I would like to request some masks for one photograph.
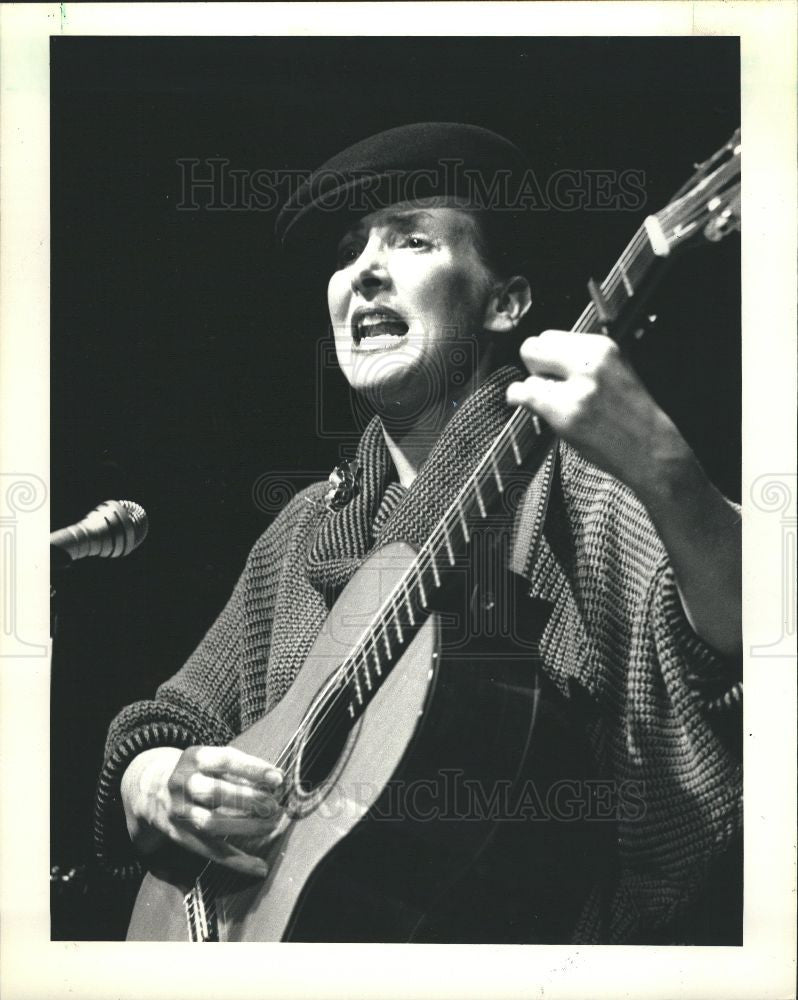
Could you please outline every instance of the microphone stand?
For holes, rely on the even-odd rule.
[[[55,650],[59,621],[59,593],[55,585],[56,578],[63,579],[63,574],[68,571],[72,564],[71,556],[51,543],[50,548],[50,655],[51,670],[56,661]],[[67,870],[58,865],[54,865],[50,868],[51,910],[57,913],[59,901],[64,901],[64,891],[69,890],[71,895],[77,889],[84,895],[86,890],[85,873],[85,866],[72,867]]]
[[[51,534],[50,555],[50,660],[52,670],[59,627],[59,593],[57,587],[71,569],[75,560],[87,555],[126,555],[142,542],[147,532],[146,515],[139,506],[129,501],[106,501],[87,516],[81,524]],[[137,887],[133,876],[141,873],[127,868],[105,870],[95,862],[69,866],[52,865],[50,869],[50,898],[52,927],[59,923],[70,924],[85,917],[87,898],[90,894],[103,902],[106,910],[122,894],[123,899]],[[66,548],[72,540],[79,542],[78,548],[72,547],[73,556]],[[111,530],[103,533],[100,512]],[[84,526],[92,516],[95,522],[88,531]],[[54,538],[61,544],[52,544]]]
[[[72,564],[72,557],[56,546],[50,544],[50,627],[51,649],[51,665],[53,660],[53,652],[58,630],[58,592],[54,584],[55,578],[68,570]]]
[[[85,897],[87,886],[85,865],[73,866],[68,869],[59,865],[52,865],[50,869],[50,897],[51,919],[58,923],[58,916],[69,900],[75,898],[76,892]],[[50,549],[50,660],[51,668],[56,661],[55,650],[59,621],[59,593],[55,585],[56,578],[63,579],[63,574],[71,568],[72,560],[68,554],[51,544]]]

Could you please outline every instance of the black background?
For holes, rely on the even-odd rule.
[[[559,292],[532,319],[538,325],[572,325],[586,301],[585,280],[603,277],[645,215],[661,208],[693,168],[727,139],[739,122],[739,48],[736,38],[611,39],[413,38],[55,38],[51,47],[52,179],[52,527],[73,523],[104,498],[133,498],[150,513],[150,538],[127,560],[77,563],[57,580],[59,619],[52,682],[52,860],[66,867],[89,860],[92,798],[108,722],[121,706],[144,696],[182,664],[224,603],[253,542],[274,515],[255,485],[275,469],[300,486],[326,475],[357,428],[352,400],[335,366],[316,364],[326,334],[325,271],[312,261],[289,266],[272,243],[273,211],[181,211],[181,158],[224,157],[233,169],[311,169],[346,145],[381,129],[418,120],[467,121],[504,133],[528,151],[539,179],[559,169],[643,170],[648,201],[640,211],[544,212],[534,218]],[[726,494],[739,499],[740,449],[739,244],[732,238],[713,250],[684,256],[674,264],[657,297],[658,327],[631,351],[637,368]],[[54,936],[95,935],[91,918],[55,917]],[[116,917],[102,924],[101,937],[125,930]]]

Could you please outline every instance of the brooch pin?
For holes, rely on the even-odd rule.
[[[361,470],[357,460],[353,460],[334,467],[328,478],[331,487],[324,496],[325,506],[332,511],[338,511],[348,504],[357,493],[357,484]]]

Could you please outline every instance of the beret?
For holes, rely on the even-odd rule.
[[[275,235],[285,249],[303,246],[329,232],[333,223],[339,232],[344,217],[358,218],[398,202],[438,196],[461,198],[478,207],[489,209],[498,207],[527,165],[521,150],[509,140],[487,129],[469,124],[448,122],[423,122],[396,127],[365,138],[332,157],[312,173],[296,190],[282,208],[276,219]]]

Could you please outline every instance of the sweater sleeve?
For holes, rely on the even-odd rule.
[[[247,709],[250,717],[262,713],[275,594],[292,534],[310,509],[307,502],[319,494],[319,484],[314,484],[290,500],[253,547],[226,606],[184,666],[158,688],[153,699],[140,701],[124,708],[110,724],[95,804],[94,836],[96,857],[102,866],[132,872],[140,868],[127,832],[120,792],[121,778],[133,757],[146,750],[161,746],[184,748],[194,745],[226,745],[245,728],[241,706]],[[242,676],[248,666],[259,673],[257,689],[244,691]]]
[[[103,766],[99,777],[95,811],[95,849],[98,860],[105,866],[135,867],[135,857],[127,832],[120,792],[121,777],[132,759],[143,751],[162,745],[184,749],[193,745],[224,745],[233,739],[239,728],[238,696],[241,645],[243,640],[243,608],[247,577],[245,567],[227,604],[200,644],[182,668],[158,688],[153,699],[138,701],[124,708],[111,723],[106,741]]]
[[[703,640],[693,629],[684,610],[673,569],[666,550],[643,505],[627,487],[589,464],[571,449],[562,447],[563,471],[569,519],[563,530],[574,540],[571,557],[578,598],[587,627],[600,646],[596,653],[623,663],[638,643],[660,664],[678,664],[683,686],[697,694],[707,706],[726,707],[740,699],[742,666],[741,657],[724,656]]]
[[[732,707],[740,702],[742,695],[742,657],[723,656],[696,634],[686,616],[678,590],[673,570],[666,558],[661,562],[654,579],[653,599],[651,606],[651,628],[660,658],[667,661],[678,661],[684,664],[684,681],[688,687],[699,693],[708,712],[718,712]]]

